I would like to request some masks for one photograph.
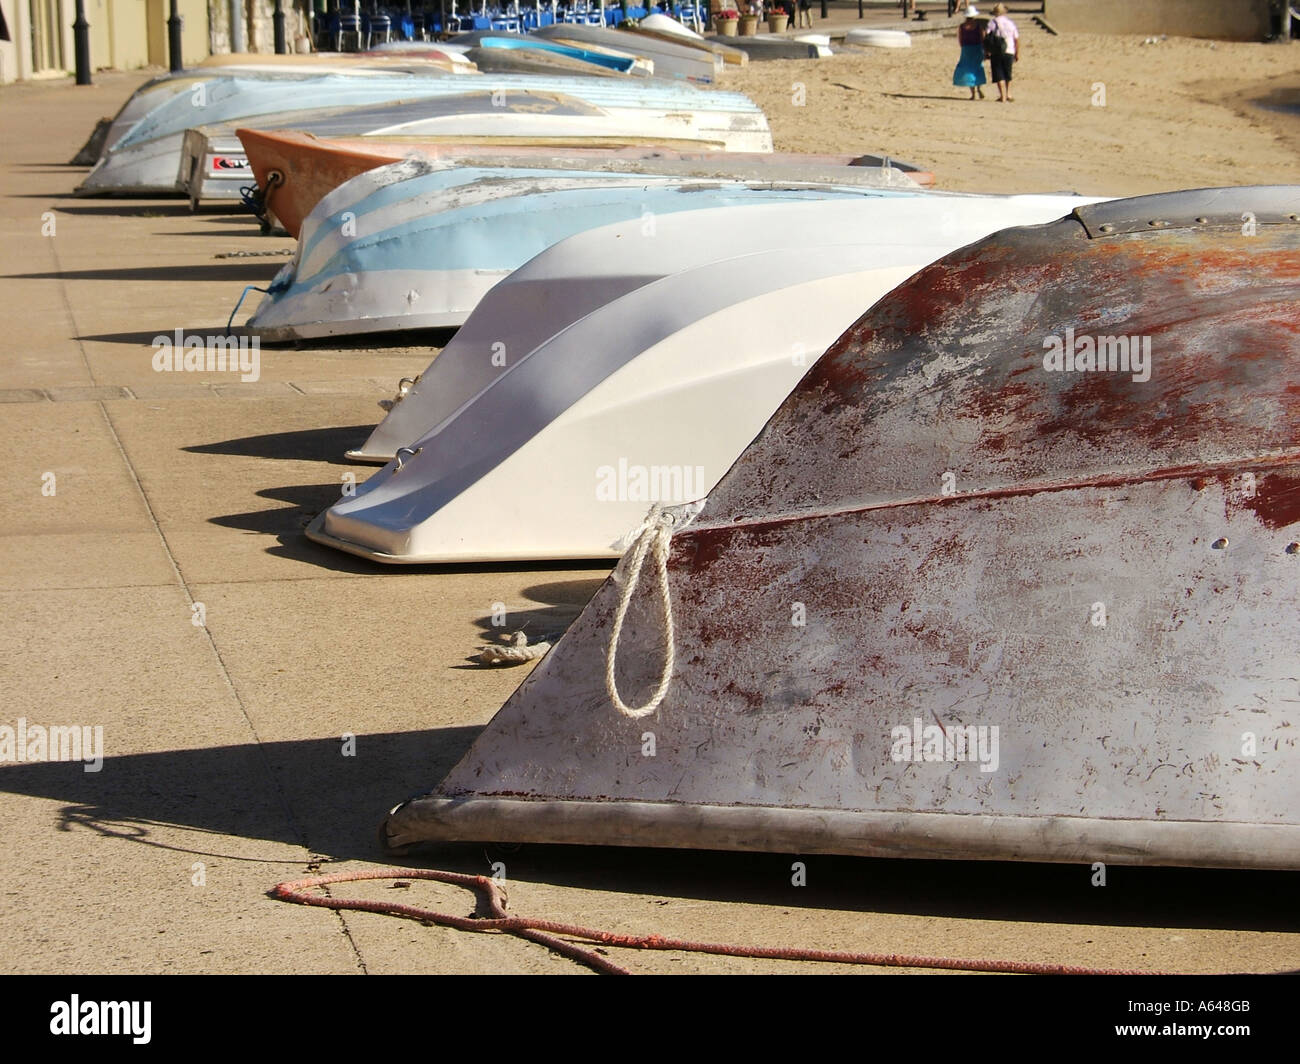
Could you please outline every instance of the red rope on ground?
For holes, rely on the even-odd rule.
[[[1164,975],[1173,973],[996,960],[973,960],[914,955],[848,952],[693,942],[654,935],[623,935],[559,922],[507,916],[505,894],[499,883],[489,877],[423,869],[388,869],[332,874],[279,883],[271,893],[288,902],[340,910],[364,911],[399,916],[476,933],[496,931],[512,933],[545,946],[569,958],[605,974],[633,974],[592,950],[557,937],[561,935],[595,944],[628,948],[703,953],[735,957],[1018,974],[1063,975]],[[401,903],[333,898],[308,891],[338,883],[383,879],[426,879],[455,885],[480,893],[490,917],[459,917]]]

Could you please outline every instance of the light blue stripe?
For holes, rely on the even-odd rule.
[[[397,270],[512,270],[566,237],[597,227],[633,219],[644,213],[661,214],[744,204],[823,201],[828,199],[910,197],[918,193],[896,190],[855,189],[775,190],[732,185],[684,192],[676,188],[608,188],[574,189],[516,196],[415,218],[380,233],[349,241],[310,277],[294,278],[292,284],[274,294],[273,299],[304,292],[331,277],[350,272]]]
[[[582,171],[557,171],[553,169],[534,169],[458,167],[439,170],[398,181],[377,189],[363,198],[327,216],[323,223],[314,227],[310,236],[303,244],[303,252],[299,259],[305,261],[323,238],[343,223],[343,214],[350,214],[356,220],[397,203],[490,179],[591,177],[597,179],[617,179],[617,174]],[[431,219],[430,225],[441,224]]]
[[[536,38],[496,38],[488,37],[480,40],[479,47],[491,49],[508,50],[532,50],[550,52],[626,73],[633,67],[635,60],[631,56],[623,57],[593,52]]]

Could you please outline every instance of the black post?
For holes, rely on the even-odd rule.
[[[84,0],[76,0],[75,18],[74,22],[75,72],[77,85],[92,85],[90,57],[89,26],[85,16]]]
[[[275,0],[275,5],[273,17],[274,48],[276,54],[283,54],[287,52],[285,32],[285,15],[282,5],[282,0]]]
[[[858,13],[859,19],[863,19],[864,17],[863,5],[862,0],[858,0]]]
[[[182,20],[178,10],[178,0],[171,0],[170,7],[170,15],[167,23],[168,29],[169,67],[172,72],[183,70],[182,43]]]
[[[827,0],[821,0],[820,11],[820,17],[825,21],[828,17],[828,11]]]

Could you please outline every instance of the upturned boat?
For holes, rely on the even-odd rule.
[[[482,148],[555,149],[664,148],[670,150],[769,153],[773,145],[764,115],[742,95],[712,92],[702,101],[689,99],[696,92],[688,86],[667,86],[667,95],[649,91],[640,99],[585,92],[607,101],[593,104],[585,98],[539,88],[504,88],[499,81],[483,81],[484,88],[435,99],[319,112],[282,114],[186,130],[182,143],[176,183],[196,206],[203,201],[241,198],[251,167],[238,135],[239,129],[291,129],[319,140],[345,139],[372,143],[372,151],[387,151],[387,162],[413,154],[446,156],[448,149],[474,145]],[[308,188],[314,191],[313,205],[337,172],[332,162],[322,175],[307,175]],[[688,97],[674,102],[674,90],[686,89]],[[287,182],[291,175],[282,169],[279,180]]]
[[[187,93],[171,94],[141,117],[108,150],[78,189],[78,194],[174,194],[178,189],[184,133],[191,127],[226,124],[249,125],[259,116],[275,116],[275,124],[303,126],[315,118],[332,120],[324,128],[354,134],[384,130],[422,136],[547,136],[550,127],[563,127],[565,136],[623,134],[723,141],[739,150],[771,150],[770,132],[762,112],[744,96],[643,79],[614,79],[496,74],[472,77],[386,74],[363,77],[333,75],[267,78],[226,77],[196,84]],[[344,116],[346,108],[377,108],[376,112]]]
[[[816,364],[702,504],[654,511],[638,529],[625,561],[432,793],[397,805],[383,828],[392,848],[457,840],[666,847],[930,858],[1300,870],[1300,737],[1296,725],[1295,620],[1300,611],[1300,187],[1182,192],[1085,206],[1054,224],[1005,231],[949,255],[874,304]]]
[[[187,92],[193,100],[201,99],[195,87],[235,77],[268,81],[334,74],[346,77],[392,76],[406,74],[445,76],[450,70],[459,73],[473,73],[472,64],[462,55],[455,56],[449,67],[439,52],[429,57],[410,55],[355,55],[347,57],[320,56],[230,55],[210,57],[197,67],[156,76],[135,90],[112,119],[100,121],[74,161],[75,165],[94,166],[141,118],[173,96]]]
[[[363,173],[324,197],[303,223],[294,259],[281,270],[246,327],[267,341],[461,325],[491,287],[542,250],[577,232],[621,220],[644,218],[649,226],[660,216],[736,204],[866,197],[872,189],[848,186],[780,187],[767,182],[521,167],[499,168],[457,166],[454,161],[411,159]]]
[[[248,165],[241,180],[207,180],[208,172],[224,173],[229,159],[236,157],[224,135],[208,135],[204,146],[185,149],[194,160],[205,159],[197,171],[206,177],[192,198],[233,198],[237,185],[246,185],[250,169],[257,184],[260,215],[268,226],[274,222],[296,237],[303,219],[325,195],[360,173],[410,157],[452,161],[459,165],[489,164],[670,175],[853,185],[858,182],[875,187],[893,180],[902,187],[910,182],[929,186],[934,176],[913,165],[875,155],[820,155],[702,151],[698,142],[682,142],[675,148],[614,138],[568,144],[553,139],[538,145],[523,138],[494,144],[383,136],[325,138],[297,130],[240,129],[235,130]],[[887,169],[901,170],[901,175],[888,175]]]
[[[725,63],[723,55],[713,50],[703,49],[685,41],[672,41],[648,34],[639,34],[602,27],[565,23],[559,23],[533,31],[540,37],[583,48],[604,48],[617,53],[631,53],[653,61],[656,77],[687,80],[705,84],[716,82],[722,76]]]
[[[654,74],[654,62],[631,53],[604,49],[597,50],[549,40],[533,35],[482,31],[458,35],[452,41],[452,47],[466,48],[465,55],[483,71],[492,71],[492,59],[504,60],[513,59],[544,63],[538,69],[545,73],[560,73],[555,69],[549,69],[544,65],[547,61],[564,60],[566,69],[588,74],[649,76]],[[486,59],[487,65],[479,63],[478,59]],[[505,71],[518,68],[505,67]]]

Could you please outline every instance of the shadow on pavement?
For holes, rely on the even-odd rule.
[[[326,461],[356,470],[358,482],[362,482],[382,466],[354,463],[344,458],[345,451],[362,446],[374,428],[373,424],[298,430],[258,435],[183,447],[183,451],[191,453],[293,460]],[[376,407],[377,421],[382,412]]]
[[[272,279],[283,263],[244,258],[227,262],[198,265],[177,265],[50,271],[35,273],[6,275],[6,279],[34,279],[99,280],[117,282],[152,281],[209,281],[230,282],[249,279]]]
[[[221,835],[305,846],[314,852],[338,858],[382,859],[376,832],[387,810],[404,798],[433,786],[468,748],[481,729],[473,726],[357,736],[355,756],[344,756],[340,737],[105,757],[100,772],[86,772],[81,761],[8,764],[0,767],[0,791],[62,802],[58,825],[60,831],[88,830],[149,845],[164,845],[187,852],[224,856]],[[154,840],[155,829],[162,825],[195,831],[200,837],[182,847]],[[111,756],[112,735],[104,741]]]
[[[1109,866],[1106,887],[1093,887],[1090,866],[874,859],[823,856],[464,843],[427,848],[396,863],[486,874],[496,859],[508,864],[517,911],[528,912],[527,882],[601,891],[803,908],[1058,924],[1296,932],[1300,924],[1294,900],[1300,890],[1300,873]],[[377,833],[388,809],[406,797],[429,791],[462,756],[481,730],[477,726],[357,736],[356,757],[343,757],[341,740],[335,737],[108,757],[99,773],[85,773],[80,762],[7,765],[0,769],[0,790],[60,802],[59,830],[93,830],[103,835],[192,854],[249,860],[223,851],[222,835],[302,845],[323,859],[394,863],[381,849]],[[154,839],[158,826],[195,832],[188,846]],[[791,865],[796,858],[807,865],[807,886],[793,887]]]

